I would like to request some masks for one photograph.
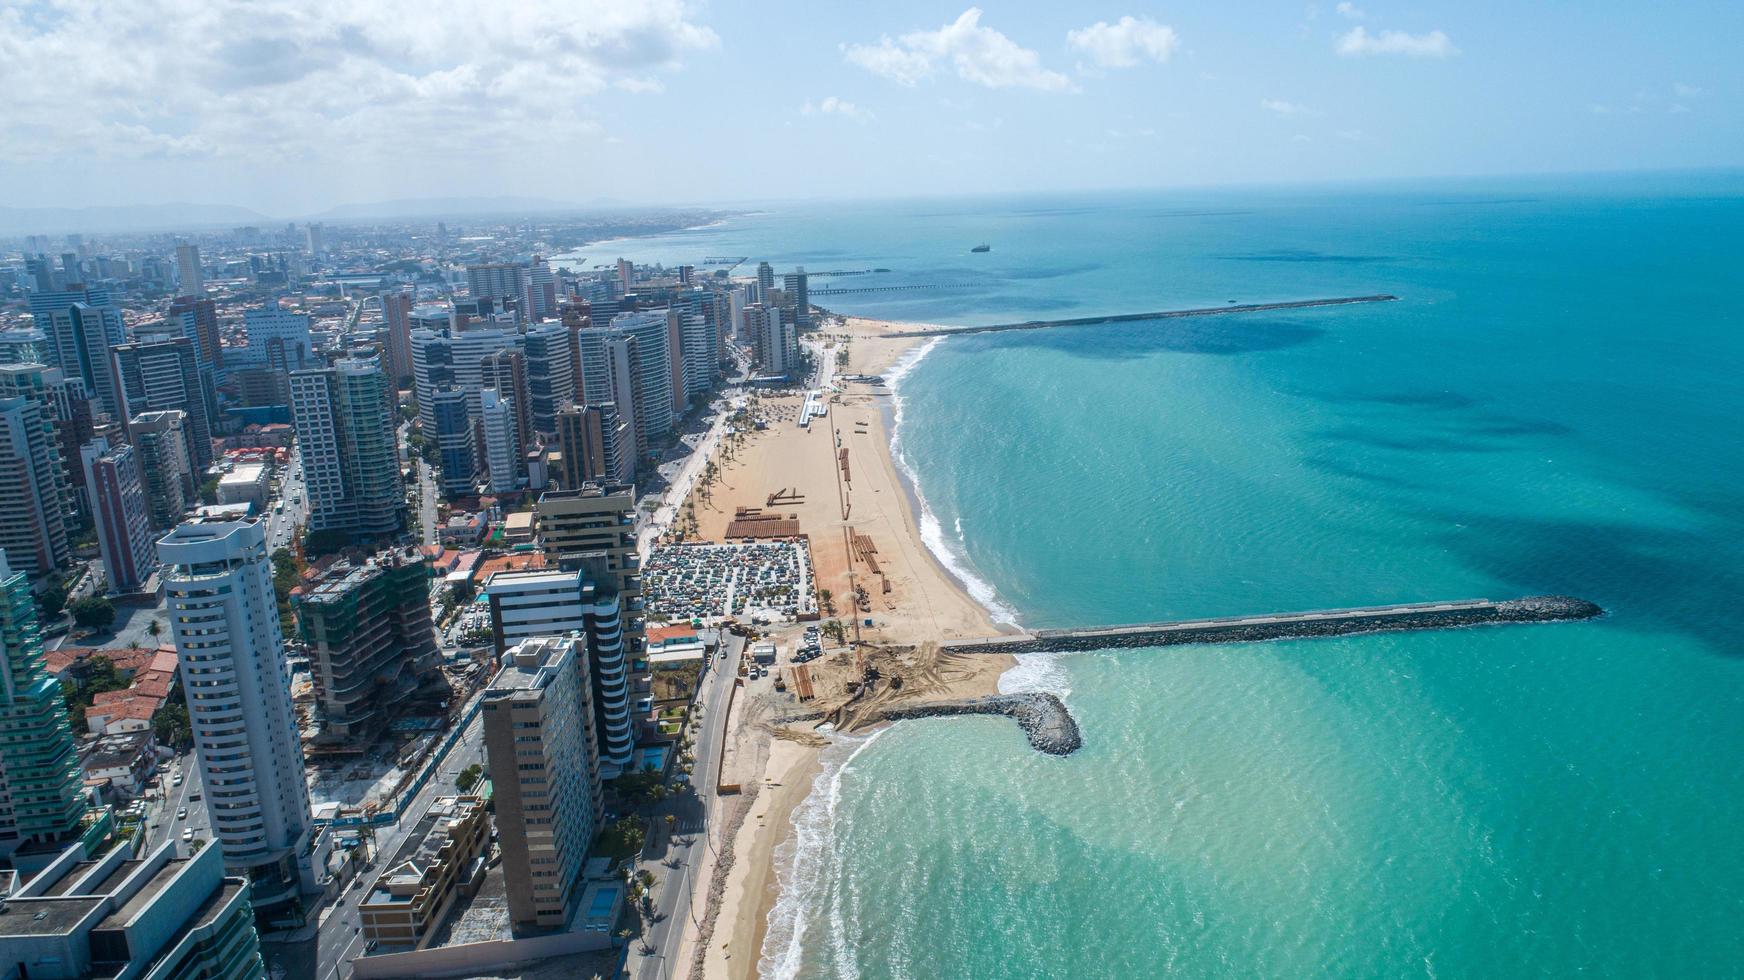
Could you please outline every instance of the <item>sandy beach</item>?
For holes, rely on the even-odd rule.
[[[996,693],[998,679],[1014,662],[1006,656],[940,657],[934,644],[942,638],[990,635],[1002,631],[925,547],[910,496],[890,454],[891,391],[880,383],[840,382],[828,402],[829,414],[804,428],[796,425],[804,394],[761,392],[756,407],[769,426],[724,447],[716,459],[718,475],[694,489],[691,500],[700,538],[721,541],[738,507],[761,508],[795,518],[809,539],[820,590],[830,590],[837,619],[853,623],[859,652],[837,651],[809,666],[818,699],[807,707],[827,711],[845,730],[875,724],[880,706]],[[695,977],[755,978],[770,911],[779,893],[773,851],[792,834],[792,812],[809,794],[820,769],[821,739],[774,738],[769,732],[774,692],[758,695],[748,686],[729,737],[745,752],[738,769],[749,774],[746,798],[723,797],[722,812],[742,819],[724,819],[715,846],[729,865],[715,921]],[[890,330],[914,326],[849,317],[845,326],[823,331],[824,357],[848,350],[837,374],[882,376],[922,340],[886,337]],[[903,681],[900,690],[886,684],[873,697],[854,697],[849,690],[868,664]],[[676,961],[691,967],[699,934],[688,928]],[[709,855],[699,873],[712,880],[717,862]],[[845,475],[831,434],[848,450]],[[856,587],[864,591],[865,604],[855,602]],[[786,494],[772,507],[769,494]]]

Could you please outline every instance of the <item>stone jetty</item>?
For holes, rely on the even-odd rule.
[[[883,718],[890,721],[968,715],[999,715],[1014,718],[1034,749],[1047,754],[1063,756],[1076,752],[1082,745],[1081,733],[1075,721],[1058,697],[1049,693],[1027,692],[1021,693],[942,701],[887,708],[882,713]]]

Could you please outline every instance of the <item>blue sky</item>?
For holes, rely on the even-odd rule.
[[[72,205],[193,201],[244,204],[278,216],[383,198],[507,194],[685,204],[765,199],[1351,180],[1417,176],[1734,166],[1744,164],[1743,3],[1280,3],[1068,4],[815,3],[376,0],[139,0],[125,4],[0,2],[0,205]]]

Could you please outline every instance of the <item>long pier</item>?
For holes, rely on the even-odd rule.
[[[941,641],[940,652],[965,653],[1019,653],[1099,650],[1109,648],[1246,642],[1380,632],[1443,629],[1476,625],[1534,623],[1583,620],[1603,615],[1603,609],[1592,602],[1565,596],[1537,596],[1501,601],[1481,599],[1417,603],[1071,629],[1047,629],[1012,635]]]
[[[1398,297],[1389,293],[1363,296],[1326,298],[1255,304],[1233,304],[1217,307],[1096,316],[1050,320],[1039,320],[955,328],[937,328],[894,332],[885,336],[914,338],[1113,324],[1152,320],[1293,310],[1397,301]],[[822,290],[813,290],[811,295],[824,294]]]
[[[828,287],[809,290],[808,296],[835,296],[855,294],[940,289],[963,289],[985,287],[987,283],[965,282],[956,283],[926,283],[855,287]]]

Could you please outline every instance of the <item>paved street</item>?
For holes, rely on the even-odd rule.
[[[634,976],[651,980],[675,975],[678,965],[667,962],[676,953],[685,925],[701,914],[700,905],[694,906],[694,869],[707,845],[707,823],[718,815],[719,799],[715,793],[720,746],[725,734],[728,698],[745,639],[722,631],[722,652],[718,652],[696,701],[701,716],[696,731],[693,773],[688,785],[655,809],[650,840],[655,842],[644,854],[653,862],[676,856],[681,866],[667,874],[657,893],[656,910],[665,916],[648,926],[643,939],[653,952],[645,957],[632,950],[630,969]],[[669,846],[663,818],[670,813],[677,817],[675,835],[689,835],[694,842],[687,848]]]

